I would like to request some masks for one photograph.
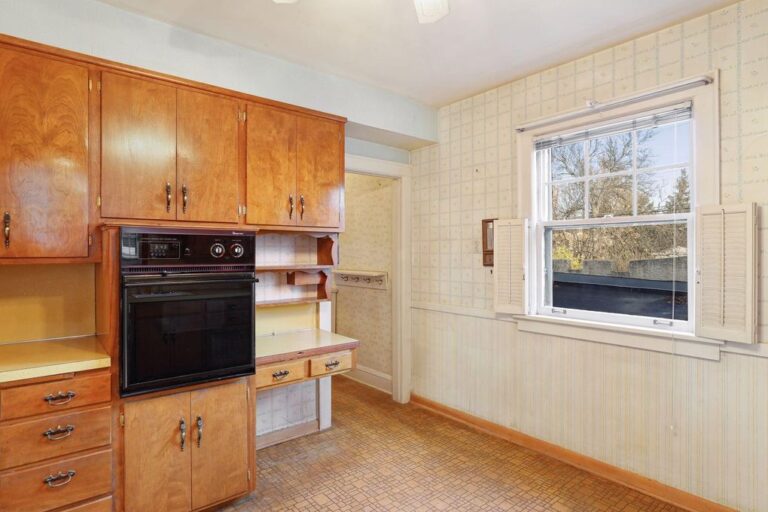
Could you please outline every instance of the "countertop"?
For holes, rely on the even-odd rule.
[[[10,382],[20,380],[110,367],[111,360],[96,336],[84,336],[85,337],[55,339],[0,345],[0,383]]]
[[[300,358],[314,356],[338,351],[354,349],[359,346],[359,341],[345,336],[318,329],[313,329],[273,335],[256,336],[256,365],[260,365]]]

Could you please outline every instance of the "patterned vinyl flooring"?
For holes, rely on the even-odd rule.
[[[258,489],[250,498],[226,508],[226,512],[285,511],[503,511],[525,512],[554,511],[666,512],[680,509],[537,453],[482,433],[415,406],[395,404],[387,395],[344,378],[333,378],[333,428],[258,451]]]

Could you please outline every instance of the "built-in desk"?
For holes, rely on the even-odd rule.
[[[110,367],[111,360],[96,336],[85,336],[83,337],[56,339],[0,345],[0,383],[4,383],[22,380]]]

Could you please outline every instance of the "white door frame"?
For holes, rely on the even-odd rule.
[[[392,399],[400,403],[410,402],[412,357],[411,310],[411,185],[412,165],[349,154],[345,154],[346,172],[391,178],[395,179],[394,191],[395,201],[399,206],[394,212],[394,223],[400,229],[394,229],[393,244],[393,277],[392,281],[393,329]]]

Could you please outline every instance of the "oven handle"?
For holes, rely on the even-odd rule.
[[[253,283],[258,282],[253,274],[245,274],[229,274],[223,278],[213,278],[209,275],[203,274],[198,274],[194,275],[188,274],[182,277],[177,275],[161,276],[149,276],[145,275],[141,276],[124,276],[124,287],[133,287],[151,285],[167,285],[190,284],[205,284],[228,283]]]

